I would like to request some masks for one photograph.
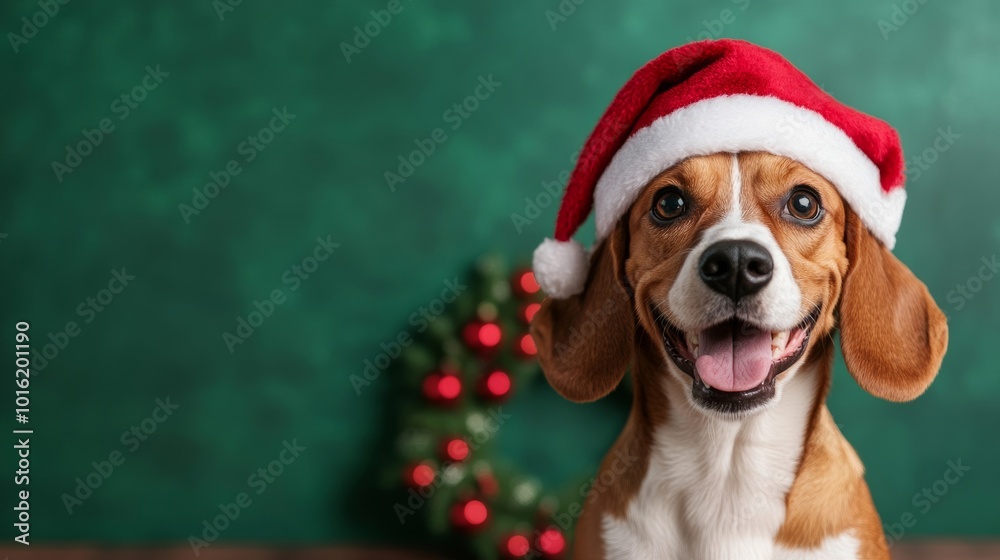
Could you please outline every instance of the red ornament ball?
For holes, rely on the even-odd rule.
[[[498,346],[502,338],[502,332],[499,326],[494,323],[485,323],[478,329],[478,340],[481,346],[485,348],[492,348]]]
[[[443,459],[452,462],[460,462],[466,460],[470,455],[471,451],[467,441],[457,437],[446,440],[442,446],[442,451]]]
[[[537,355],[537,348],[530,334],[525,334],[519,337],[516,350],[519,355],[526,358],[531,358]]]
[[[515,534],[506,538],[502,544],[502,552],[505,557],[516,559],[526,557],[530,551],[532,545],[526,536],[519,534]]]
[[[424,396],[430,401],[440,405],[450,405],[455,403],[461,395],[462,389],[462,383],[460,378],[454,373],[442,371],[433,372],[425,377],[422,388]]]
[[[539,550],[544,554],[546,558],[557,558],[566,550],[566,542],[565,538],[560,530],[553,527],[550,527],[541,532],[538,537],[536,543]]]
[[[512,281],[512,287],[515,293],[522,297],[535,295],[540,291],[540,287],[532,271],[530,270],[525,270],[514,274]]]
[[[485,375],[481,380],[480,391],[481,394],[486,400],[497,401],[504,399],[510,395],[512,387],[512,381],[510,375],[501,370],[494,370]]]
[[[443,398],[449,400],[457,398],[461,392],[461,382],[456,375],[445,375],[438,380],[437,387],[438,394]]]
[[[541,304],[536,302],[532,302],[524,305],[521,309],[521,317],[525,323],[530,323],[535,315],[540,310]]]
[[[463,330],[463,337],[467,345],[472,349],[485,352],[496,350],[499,346],[503,336],[502,330],[499,324],[492,322],[471,321]]]
[[[489,512],[487,506],[480,500],[472,499],[458,502],[452,507],[451,514],[452,521],[455,526],[460,529],[472,532],[479,530],[485,527],[489,518]]]
[[[417,489],[428,487],[434,483],[436,476],[436,472],[433,466],[425,461],[411,466],[404,471],[404,480],[407,486]]]

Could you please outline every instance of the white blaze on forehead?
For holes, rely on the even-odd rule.
[[[732,191],[732,198],[729,210],[726,216],[726,220],[738,222],[742,221],[742,208],[741,204],[742,180],[742,176],[739,167],[739,160],[738,155],[734,153],[731,157],[731,177],[730,179]]]
[[[689,253],[673,286],[668,295],[668,303],[679,328],[694,331],[711,327],[733,317],[733,304],[731,300],[708,287],[700,276],[698,265],[704,251],[714,243],[726,240],[745,240],[757,243],[768,251],[773,261],[772,281],[757,294],[741,301],[740,318],[754,323],[763,328],[775,331],[790,330],[802,320],[800,316],[801,292],[793,275],[790,264],[770,229],[759,221],[747,219],[743,212],[742,201],[744,190],[753,186],[744,184],[737,154],[732,154],[729,185],[720,185],[719,188],[730,188],[732,198],[723,219],[703,231],[698,242]]]

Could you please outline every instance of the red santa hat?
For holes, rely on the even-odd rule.
[[[557,219],[554,239],[546,239],[534,252],[535,277],[549,296],[562,299],[583,291],[589,266],[586,251],[572,236],[594,208],[597,243],[606,237],[649,180],[688,157],[721,152],[762,151],[795,159],[831,181],[869,230],[891,250],[905,204],[905,168],[899,137],[889,124],[839,103],[777,53],[741,40],[723,40],[696,42],[667,51],[641,68],[621,89],[585,143],[566,188]]]

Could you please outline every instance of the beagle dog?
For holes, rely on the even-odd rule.
[[[886,559],[890,557],[879,518],[864,479],[862,462],[838,429],[825,403],[831,380],[835,332],[840,331],[841,349],[849,372],[866,392],[891,401],[911,400],[924,391],[935,377],[947,345],[947,321],[923,284],[869,230],[831,181],[799,161],[762,150],[690,156],[650,179],[589,256],[589,271],[582,292],[560,299],[548,297],[533,320],[532,333],[547,380],[564,397],[582,403],[602,398],[617,386],[629,368],[634,380],[634,402],[626,426],[605,459],[578,521],[573,559],[786,560]],[[639,458],[623,464],[619,456]]]

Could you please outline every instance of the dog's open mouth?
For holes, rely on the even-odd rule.
[[[812,330],[819,316],[820,309],[816,308],[797,326],[790,330],[778,332],[762,330],[751,324],[735,318],[698,332],[685,333],[669,323],[661,313],[654,312],[667,353],[678,367],[693,378],[692,392],[695,401],[708,408],[724,412],[740,412],[752,409],[772,398],[775,393],[775,378],[798,360],[807,347]]]

